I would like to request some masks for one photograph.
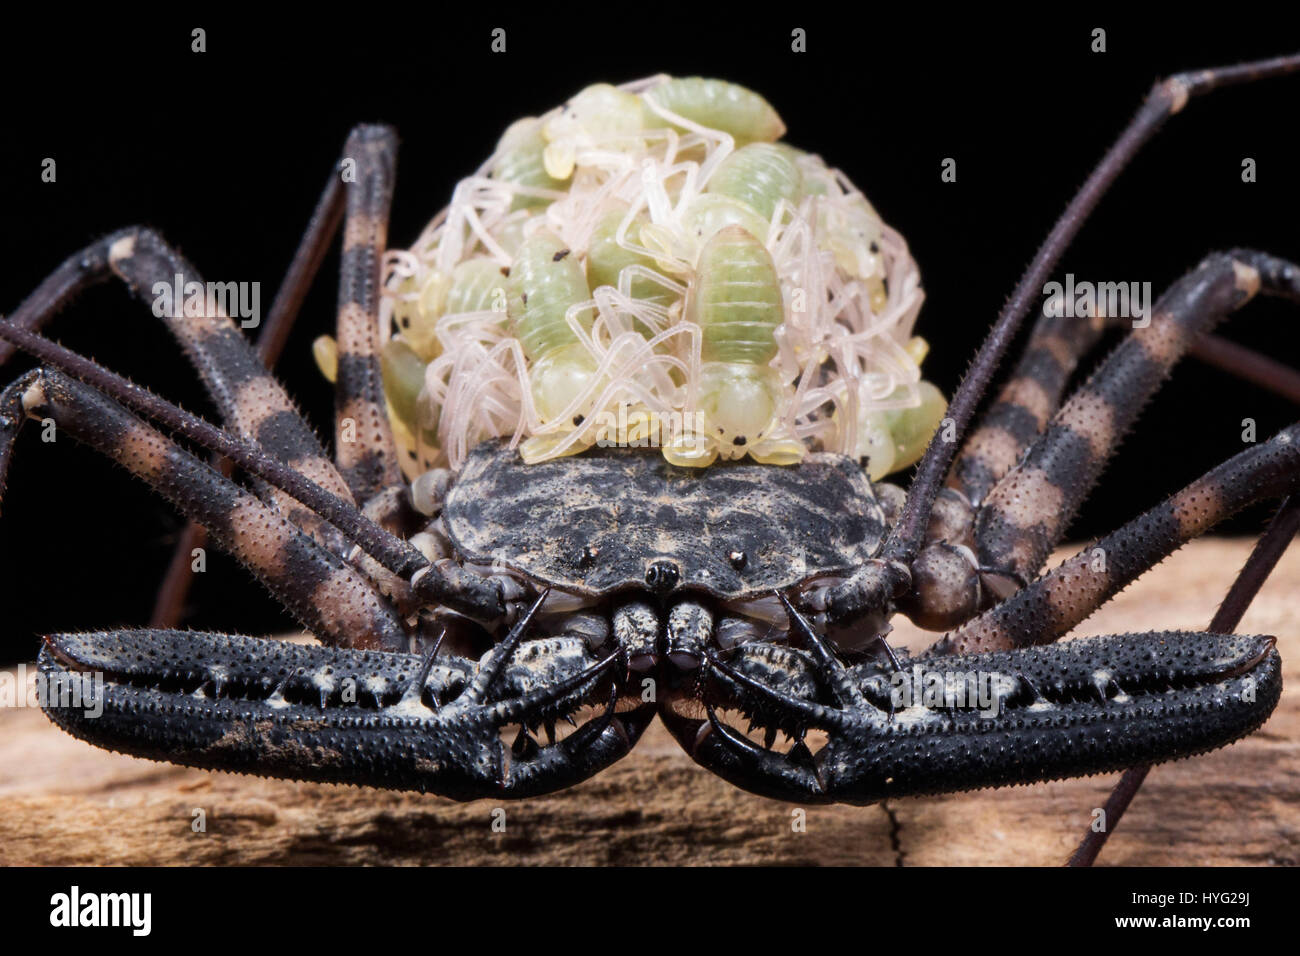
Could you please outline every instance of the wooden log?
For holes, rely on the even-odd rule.
[[[867,864],[871,865],[1056,864],[1064,861],[1119,775],[936,798],[898,800],[876,807],[807,807],[804,831],[798,832],[793,807],[740,792],[694,765],[656,723],[630,756],[591,781],[564,793],[520,803],[479,802],[463,805],[437,798],[201,772],[102,752],[61,733],[38,710],[0,709],[0,864]],[[1157,767],[1101,857],[1101,864],[1294,864],[1300,860],[1300,548],[1292,548],[1243,621],[1241,632],[1275,634],[1283,656],[1286,684],[1281,704],[1261,732],[1213,754]],[[1250,550],[1250,541],[1210,539],[1187,546],[1079,629],[1080,635],[1163,628],[1203,628]],[[506,813],[504,833],[492,831],[493,810],[500,806]],[[902,625],[896,635],[914,645],[924,637]],[[204,812],[206,832],[194,832],[195,810]]]

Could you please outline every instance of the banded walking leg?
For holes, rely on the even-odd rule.
[[[1300,70],[1300,53],[1242,64],[1181,73],[1156,83],[1139,110],[1095,167],[1052,228],[1012,292],[951,401],[947,413],[958,440],[963,437],[981,399],[1022,322],[1065,250],[1122,170],[1171,116],[1182,111],[1191,99],[1222,87],[1285,75]],[[817,596],[815,604],[833,620],[845,622],[881,607],[907,593],[912,585],[911,566],[924,545],[936,499],[956,451],[954,443],[935,436],[918,465],[906,502],[877,558],[866,563],[842,583]]]
[[[187,316],[177,302],[170,315],[161,316],[193,364],[227,424],[332,493],[347,500],[350,494],[312,431],[280,384],[272,377],[245,336],[223,310],[211,316]],[[184,283],[203,283],[199,272],[151,229],[129,226],[100,240],[69,258],[24,301],[8,321],[25,329],[38,329],[82,289],[113,274],[120,278],[142,302],[153,303],[153,285],[161,282],[171,289],[178,274]],[[315,515],[282,493],[261,487],[261,493],[278,504],[291,519],[332,549],[345,550],[345,541]]]
[[[183,512],[204,525],[222,548],[232,554],[306,627],[325,643],[341,646],[406,651],[411,639],[398,613],[357,570],[297,528],[287,518],[94,389],[53,370],[38,369],[28,373],[0,393],[0,497],[15,438],[24,419],[48,420],[142,478]]]
[[[1248,505],[1271,498],[1281,498],[1300,490],[1300,423],[1284,429],[1268,441],[1243,451],[1151,510],[1090,545],[1019,592],[967,622],[931,646],[927,654],[978,653],[1049,643],[1064,635],[1131,582],[1181,546]]]
[[[409,580],[414,592],[428,603],[445,604],[483,621],[498,621],[507,611],[508,589],[501,576],[484,577],[461,567],[454,559],[445,558],[432,563],[412,545],[369,520],[355,505],[326,490],[268,453],[255,443],[231,434],[161,399],[120,376],[48,339],[0,319],[0,338],[16,345],[45,365],[71,375],[119,403],[200,444],[209,451],[223,454],[250,474],[288,494],[335,527],[386,570]]]
[[[934,503],[923,547],[911,565],[912,588],[899,601],[899,609],[919,626],[936,631],[955,626],[978,612],[986,596],[973,549],[973,532],[977,506],[1022,457],[1028,447],[1041,436],[1058,407],[1067,382],[1082,356],[1096,343],[1105,327],[1103,316],[1079,318],[1043,314],[1037,322],[1017,367],[964,445]]]
[[[937,539],[923,549],[912,566],[913,586],[899,607],[921,626],[942,629],[956,626],[999,597],[1008,596],[1036,575],[1141,411],[1197,337],[1258,292],[1300,299],[1300,267],[1255,251],[1239,250],[1210,256],[1198,268],[1176,282],[1156,304],[1148,326],[1135,329],[1055,415],[1045,433],[1031,444],[1021,461],[994,485],[984,502],[970,512],[944,498],[934,514],[931,534]]]
[[[361,125],[352,131],[344,148],[344,163],[351,163],[354,176],[348,183],[336,330],[338,363],[335,385],[335,462],[357,501],[370,519],[391,531],[408,534],[417,515],[412,509],[398,462],[396,446],[389,423],[380,362],[381,332],[378,316],[383,257],[394,184],[397,143],[395,131],[385,126]],[[402,604],[414,600],[409,585],[384,574],[373,562],[363,560],[360,565],[385,591]]]
[[[945,488],[957,491],[975,506],[982,503],[994,485],[1015,466],[1032,443],[1044,432],[1057,409],[1065,386],[1077,366],[1107,328],[1129,326],[1131,318],[1113,318],[1097,313],[1089,317],[1041,316],[1012,375],[962,447],[945,481]],[[1244,380],[1300,403],[1300,372],[1231,341],[1205,333],[1193,341],[1188,354]],[[933,519],[928,540],[940,538]]]
[[[975,525],[976,552],[982,566],[1024,581],[1035,576],[1145,405],[1200,333],[1207,331],[1260,290],[1300,299],[1300,267],[1258,252],[1239,250],[1210,256],[1197,269],[1174,284],[1156,305],[1147,327],[1136,328],[1054,418],[1046,434],[1030,448],[1024,460],[995,487],[979,510]]]
[[[298,316],[304,299],[319,270],[321,264],[342,219],[343,197],[338,169],[331,172],[267,316],[258,333],[256,348],[259,357],[268,370],[274,368]],[[173,550],[173,556],[159,586],[150,620],[150,627],[161,628],[173,627],[180,622],[193,578],[190,565],[193,550],[206,544],[206,532],[201,525],[190,520],[182,531]],[[232,469],[228,459],[216,459],[215,463],[223,475],[230,476]],[[1,348],[10,349],[8,342],[0,342]]]
[[[1018,364],[999,394],[963,445],[947,477],[946,487],[957,491],[973,504],[982,502],[994,485],[1015,466],[1025,451],[1043,432],[1057,409],[1066,384],[1081,358],[1098,340],[1105,327],[1104,316],[1070,317],[1044,314],[1037,322]]]
[[[356,500],[361,503],[402,482],[396,450],[387,415],[379,357],[381,335],[378,316],[382,258],[386,247],[388,219],[393,191],[397,142],[394,130],[384,126],[358,126],[345,144],[345,158],[355,163],[355,180],[348,183],[337,326],[338,366],[335,397],[336,419],[335,460]]]
[[[1235,631],[1249,606],[1300,529],[1300,497],[1290,496],[1285,501],[1256,545],[1209,625],[1206,631],[1222,633]],[[1127,770],[1108,798],[1104,808],[1106,827],[1100,830],[1090,829],[1068,861],[1068,866],[1091,866],[1128,807],[1153,765],[1144,764]]]

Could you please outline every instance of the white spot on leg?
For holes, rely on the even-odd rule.
[[[311,680],[314,687],[327,694],[333,693],[337,686],[337,682],[332,672],[332,668],[327,665],[316,670],[312,675]]]
[[[34,381],[23,393],[21,401],[24,412],[31,414],[32,410],[45,404],[46,398],[43,386],[39,381]]]
[[[1170,115],[1180,112],[1186,105],[1189,99],[1189,90],[1183,81],[1175,77],[1166,81],[1166,87],[1171,97],[1171,101],[1169,109]]]
[[[1235,276],[1235,284],[1237,289],[1245,293],[1248,297],[1252,297],[1259,291],[1261,280],[1258,270],[1247,264],[1234,260],[1232,264]]]
[[[130,258],[134,253],[134,249],[136,238],[134,235],[128,235],[116,240],[110,247],[108,254],[109,261],[114,264],[124,259]]]

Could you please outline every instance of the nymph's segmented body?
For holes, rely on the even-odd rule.
[[[513,183],[524,188],[513,199],[512,210],[544,207],[549,201],[545,194],[531,191],[558,191],[564,189],[564,182],[550,175],[545,167],[544,153],[546,142],[541,125],[537,120],[529,118],[515,124],[503,135],[493,173],[504,181]]]
[[[653,257],[629,248],[630,244],[643,245],[639,230],[647,220],[639,215],[624,229],[630,209],[626,203],[615,203],[610,206],[596,225],[588,245],[587,262],[588,284],[593,288],[607,286],[619,289],[622,293],[666,312],[677,299],[657,268]],[[644,327],[641,334],[646,335],[650,330]],[[620,230],[623,234],[623,245],[619,240]]]
[[[558,238],[540,231],[522,245],[510,270],[508,311],[526,356],[532,361],[539,361],[578,341],[578,336],[566,320],[567,310],[588,300],[589,293],[583,269],[571,252]],[[578,322],[590,326],[590,319],[579,317]]]
[[[740,148],[723,161],[710,180],[708,190],[710,194],[728,197],[746,205],[770,223],[782,202],[792,205],[800,198],[803,186],[801,173],[789,153],[776,145],[765,143],[752,143]]]
[[[470,260],[459,265],[452,271],[443,306],[447,312],[455,314],[489,311],[499,314],[508,312],[507,270],[490,260]]]
[[[671,80],[654,88],[646,97],[656,105],[702,126],[725,131],[741,146],[754,141],[775,141],[785,132],[785,125],[770,104],[759,95],[736,84],[718,80],[694,77]]]
[[[582,413],[577,403],[596,375],[597,363],[582,341],[581,332],[590,333],[592,315],[580,307],[590,298],[583,267],[572,253],[556,236],[540,231],[523,243],[510,269],[508,313],[524,353],[531,364],[531,398],[541,419],[549,423],[569,419],[575,428],[581,425]],[[545,438],[524,447],[525,458],[533,458],[532,450],[548,442]],[[575,329],[569,318],[571,309],[579,329]]]
[[[758,239],[737,225],[719,231],[706,244],[700,255],[697,283],[692,292],[687,308],[702,328],[701,359],[706,362],[727,362],[765,368],[777,354],[775,334],[784,317],[781,292],[771,257]]]
[[[792,464],[802,457],[804,450],[788,427],[784,434],[776,434],[789,390],[770,364],[777,354],[775,334],[785,315],[782,293],[771,257],[761,242],[740,226],[727,226],[712,236],[700,254],[695,283],[688,294],[687,313],[701,328],[699,394],[696,402],[703,415],[703,434],[688,436],[667,457],[675,464],[697,464],[717,457],[736,458],[748,455],[763,463]]]

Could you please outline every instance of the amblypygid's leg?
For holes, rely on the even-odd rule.
[[[1285,501],[1258,542],[1206,630],[1213,632],[1235,631],[1248,607],[1300,530],[1300,496],[1292,495]],[[1127,769],[1108,798],[1104,808],[1106,827],[1100,830],[1090,829],[1068,862],[1072,866],[1090,866],[1117,825],[1151,769],[1150,763]]]
[[[1106,327],[1129,328],[1132,318],[1104,316],[1099,313],[1089,316],[1041,315],[1012,374],[959,451],[945,482],[945,490],[951,490],[975,506],[983,502],[996,483],[1007,474],[1047,428],[1060,403],[1064,387],[1080,361],[1093,347]],[[1193,338],[1188,354],[1254,384],[1300,403],[1300,372],[1228,340],[1203,333]],[[927,540],[938,540],[950,527],[932,518]]]
[[[341,178],[335,169],[329,176],[306,229],[268,313],[257,334],[256,351],[267,369],[274,368],[298,316],[303,302],[342,219],[344,205]],[[206,530],[192,521],[187,523],[177,541],[167,570],[159,586],[149,626],[156,628],[171,628],[181,621],[187,596],[194,578],[190,566],[193,549],[202,547],[206,541]],[[230,474],[229,463],[222,458],[216,466],[226,475]],[[8,342],[0,344],[0,349],[9,350]]]
[[[935,630],[950,628],[974,615],[989,598],[975,550],[973,530],[978,506],[1043,434],[1059,406],[1065,386],[1082,356],[1096,343],[1105,325],[1101,316],[1077,317],[1044,314],[1039,318],[1014,371],[961,448],[934,503],[923,547],[911,565],[910,591],[899,599],[899,606],[917,625]]]
[[[186,315],[182,303],[173,303],[173,313],[161,316],[197,371],[229,428],[259,443],[270,453],[333,494],[350,501],[350,492],[312,431],[280,384],[273,378],[250,342],[233,320],[225,314]],[[69,258],[24,301],[8,321],[23,328],[38,329],[86,286],[114,275],[121,279],[142,302],[153,305],[155,283],[173,288],[177,274],[187,283],[204,283],[199,271],[152,230],[133,226],[107,236]],[[322,519],[281,491],[262,485],[258,492],[326,546],[343,553],[346,541]]]
[[[39,369],[24,376],[3,391],[0,403],[5,424],[0,433],[0,465],[7,466],[18,429],[26,418],[52,421],[54,426],[99,451],[144,480],[188,516],[206,526],[219,545],[238,559],[303,625],[328,644],[406,651],[412,638],[395,608],[381,597],[364,575],[300,530],[281,513],[248,492],[97,391],[58,372]]]
[[[954,627],[1035,576],[1143,408],[1196,338],[1258,292],[1300,299],[1300,267],[1255,251],[1214,254],[1176,283],[1156,302],[1148,325],[1134,329],[1081,388],[1055,413],[1043,434],[1031,442],[1018,463],[993,483],[983,501],[969,508],[953,488],[939,498],[927,537],[931,540],[912,564],[912,590],[898,599],[898,606],[920,625],[936,629]],[[964,451],[957,481],[981,486],[995,441],[989,441],[969,459]],[[1006,444],[1020,441],[1007,435]]]
[[[1060,402],[1066,384],[1082,356],[1098,341],[1106,321],[1099,315],[1088,317],[1043,314],[1037,322],[1016,367],[995,399],[964,443],[950,470],[945,484],[973,504],[981,503],[999,480],[1011,470],[1047,427]],[[937,532],[932,519],[931,539]]]
[[[1198,359],[1300,405],[1300,371],[1275,359],[1217,335],[1205,334],[1198,338],[1189,353]]]
[[[346,484],[334,468],[309,426],[301,419],[287,395],[265,368],[279,351],[343,213],[343,181],[338,172],[330,178],[288,274],[267,318],[265,334],[256,352],[228,316],[163,316],[195,365],[229,425],[337,496],[352,501]],[[106,237],[65,261],[10,317],[17,326],[37,329],[88,285],[117,274],[143,300],[150,301],[155,283],[171,285],[178,274],[187,282],[203,282],[197,270],[153,231],[135,226]],[[294,521],[334,551],[345,555],[352,547],[333,528],[285,494],[261,485],[260,490]],[[182,558],[172,563],[183,570],[168,577],[155,609],[155,622],[174,620],[180,605],[178,594],[189,576],[186,572],[190,549],[185,547]],[[359,127],[350,139],[348,152],[357,154],[361,176],[352,184],[362,191],[373,191],[375,161],[369,149],[358,149],[355,144],[373,142],[376,128]],[[378,574],[387,590],[398,588],[389,575]],[[0,361],[12,353],[12,345],[0,342]],[[351,271],[353,286],[377,285],[358,280],[355,264]],[[373,200],[358,204],[363,213]],[[380,205],[386,218],[386,199]],[[347,267],[343,286],[348,287]]]
[[[618,709],[617,649],[591,645],[588,634],[559,630],[531,640],[543,594],[497,647],[476,662],[432,647],[420,655],[301,645],[225,635],[153,630],[53,635],[42,650],[39,667],[54,686],[81,687],[79,707],[49,707],[49,717],[75,735],[101,746],[186,765],[269,776],[431,792],[458,799],[529,797],[576,784],[627,754],[654,714],[653,704]],[[574,719],[578,726],[569,736],[556,739],[555,724]],[[541,728],[548,734],[545,744],[533,735]]]
[[[1048,643],[1060,638],[1135,579],[1183,545],[1253,502],[1286,496],[1300,490],[1300,424],[1288,427],[1267,441],[1243,451],[1159,505],[1109,535],[1103,537],[1023,589],[956,629],[932,646],[934,654],[975,653]]]
[[[335,461],[357,500],[363,503],[383,490],[403,483],[394,440],[388,420],[379,357],[381,339],[378,315],[382,259],[386,246],[388,220],[394,185],[397,142],[393,129],[381,126],[357,126],[344,147],[344,161],[355,164],[355,180],[346,184],[347,200],[337,322],[338,368],[335,397],[336,420]]]
[[[1300,53],[1259,61],[1180,74],[1156,83],[1139,110],[1067,206],[1020,279],[950,402],[948,418],[959,440],[965,435],[975,412],[1017,330],[1070,242],[1126,165],[1174,113],[1180,112],[1191,98],[1221,87],[1280,76],[1300,70]],[[956,450],[953,444],[938,436],[930,444],[919,465],[905,505],[877,560],[866,566],[830,596],[831,615],[841,620],[879,609],[909,588],[909,566],[924,544],[935,499],[943,485]]]
[[[976,551],[983,566],[1026,580],[1035,576],[1138,415],[1195,338],[1250,299],[1261,286],[1269,292],[1300,298],[1300,268],[1257,252],[1239,251],[1212,256],[1171,288],[1156,304],[1148,326],[1135,329],[1092,377],[1055,416],[1046,434],[1030,448],[1024,460],[996,485],[979,511],[975,528]]]
[[[499,620],[507,609],[501,581],[467,571],[453,561],[430,561],[408,543],[368,520],[355,506],[324,489],[264,451],[260,446],[223,431],[145,391],[127,380],[37,334],[0,320],[0,339],[11,342],[49,366],[70,374],[125,406],[194,441],[210,451],[224,455],[253,476],[286,493],[329,522],[387,570],[410,581],[415,592],[427,603],[447,604],[481,620]]]
[[[399,468],[396,447],[388,417],[379,355],[383,338],[378,315],[382,276],[381,271],[394,186],[397,145],[396,134],[390,127],[362,125],[352,131],[344,147],[343,160],[346,199],[336,332],[338,364],[335,385],[335,463],[367,516],[381,526],[407,537],[422,526]],[[373,561],[361,559],[366,572],[402,604],[413,600],[408,583],[394,579]],[[523,591],[513,587],[506,600],[518,600]]]

